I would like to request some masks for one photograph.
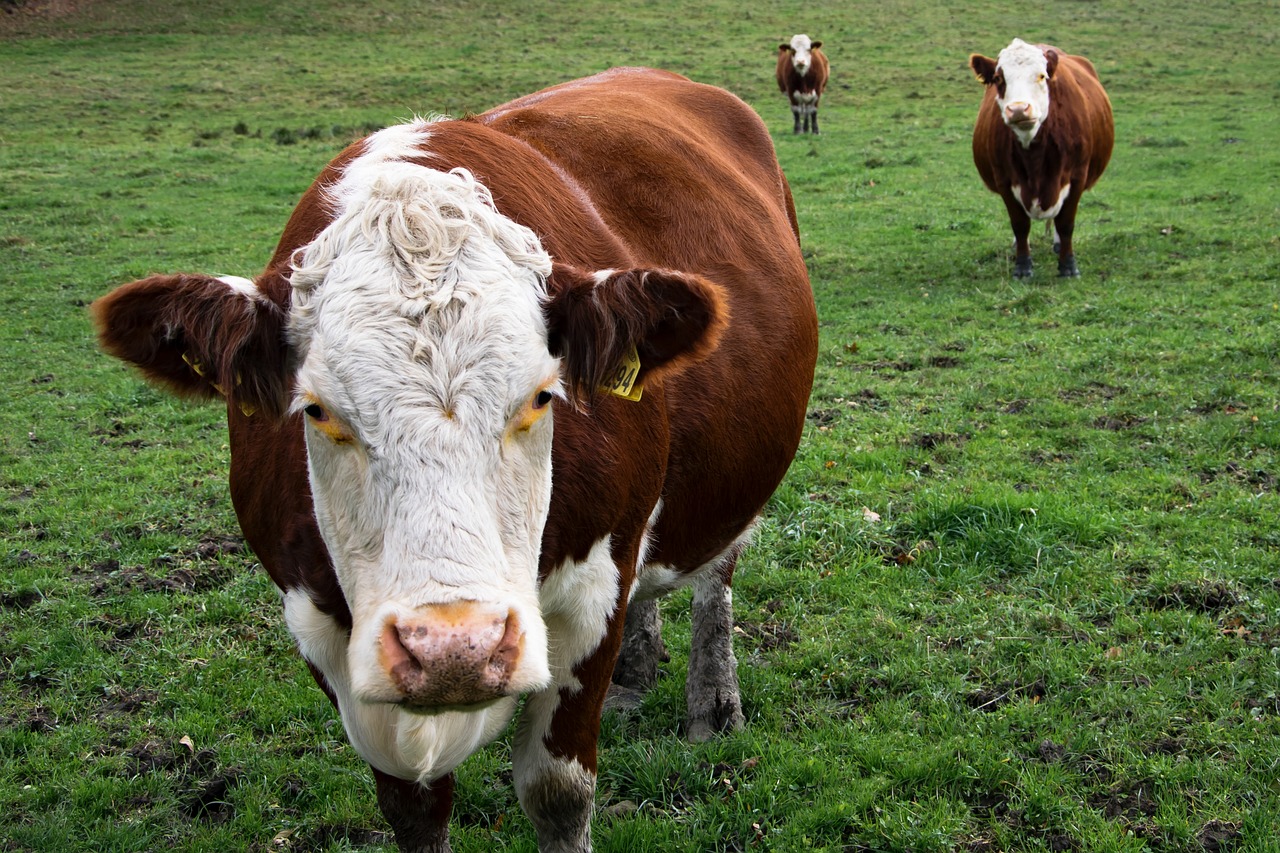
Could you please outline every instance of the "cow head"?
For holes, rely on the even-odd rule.
[[[793,67],[800,76],[808,74],[812,64],[812,50],[820,48],[822,41],[811,41],[809,36],[804,34],[797,34],[792,37],[790,43],[784,43],[779,46],[779,51],[785,51],[790,54]]]
[[[984,84],[995,88],[997,107],[1004,122],[1014,133],[1024,147],[1029,146],[1048,116],[1050,105],[1050,82],[1056,70],[1059,57],[1056,51],[1041,49],[1016,38],[994,60],[978,54],[971,55],[969,61],[970,67]]]
[[[290,417],[302,421],[315,514],[353,620],[343,665],[314,661],[330,680],[349,678],[333,691],[358,703],[393,706],[413,712],[478,711],[499,702],[509,716],[513,695],[549,685],[547,633],[538,602],[540,543],[551,500],[554,411],[592,407],[597,388],[633,348],[639,355],[643,383],[712,348],[725,318],[717,286],[696,276],[663,270],[585,271],[551,262],[534,233],[497,212],[488,190],[462,169],[446,173],[391,159],[368,171],[358,160],[328,194],[336,217],[314,240],[294,253],[289,304],[272,302],[249,281],[198,276],[158,276],[123,286],[94,304],[103,347],[183,394],[212,397],[220,393],[255,417]],[[429,779],[450,767],[418,768]],[[502,725],[489,720],[476,725],[491,733]]]

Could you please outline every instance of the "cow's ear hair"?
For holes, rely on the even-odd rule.
[[[186,398],[209,399],[224,396],[246,413],[261,411],[264,416],[280,416],[286,407],[287,348],[284,335],[285,311],[242,279],[235,285],[208,275],[157,275],[121,286],[93,303],[91,309],[103,350],[140,368],[145,377]]]
[[[976,53],[969,56],[969,66],[974,72],[978,79],[986,85],[990,85],[994,82],[996,73],[997,61],[985,56]]]
[[[609,270],[591,273],[557,262],[548,281],[548,297],[545,307],[551,353],[562,358],[564,380],[575,399],[591,399],[624,362],[633,346],[641,362],[637,382],[655,379],[713,351],[729,316],[721,288],[704,277],[670,270],[652,269]]]
[[[787,43],[783,43],[779,45],[779,51],[789,51],[791,46]]]
[[[1054,77],[1059,60],[1059,53],[1053,49],[1046,49],[1044,52],[1046,60],[1046,71],[1047,77],[1051,79]]]
[[[820,49],[822,46],[822,42],[823,41],[820,40],[811,42],[811,49]]]

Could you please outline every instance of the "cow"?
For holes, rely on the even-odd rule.
[[[822,41],[811,41],[808,35],[796,34],[790,41],[779,45],[776,68],[776,78],[780,91],[786,95],[794,118],[794,133],[819,133],[818,120],[818,109],[819,101],[828,81],[829,73],[828,60],[820,49]]]
[[[1054,230],[1054,248],[1058,255],[1059,277],[1079,276],[1072,243],[1077,208],[1082,194],[1096,183],[1108,164],[1114,144],[1114,125],[1110,102],[1090,61],[1045,44],[1032,45],[1016,38],[994,59],[972,53],[968,64],[986,88],[973,133],[973,158],[984,184],[1003,199],[1015,237],[1015,278],[1028,278],[1034,275],[1028,240],[1032,219],[1043,220]]]
[[[791,193],[761,119],[733,94],[668,72],[629,67],[558,85],[473,116],[412,121],[380,130],[340,152],[301,197],[265,270],[254,279],[194,273],[158,274],[115,288],[92,306],[102,347],[181,396],[226,400],[230,449],[230,495],[245,537],[283,596],[285,621],[315,679],[336,707],[353,747],[373,769],[378,803],[402,850],[447,852],[454,767],[501,732],[524,699],[512,746],[514,788],[544,850],[589,851],[599,725],[630,609],[674,588],[692,584],[693,635],[686,689],[689,738],[699,739],[743,724],[733,648],[730,580],[756,521],[798,450],[816,358],[817,320]]]

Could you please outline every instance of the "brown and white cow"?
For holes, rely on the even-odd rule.
[[[1089,59],[1068,54],[1050,45],[1032,45],[1016,38],[994,60],[976,53],[970,56],[969,65],[986,87],[973,134],[973,157],[979,173],[987,188],[1002,196],[1015,237],[1015,278],[1026,278],[1034,274],[1028,239],[1032,219],[1048,221],[1053,227],[1060,276],[1079,276],[1072,243],[1076,213],[1082,194],[1096,183],[1108,164],[1114,144],[1114,124],[1109,100]]]
[[[788,468],[799,442],[816,358],[816,316],[791,197],[765,128],[752,110],[725,91],[652,69],[619,69],[548,89],[463,120],[420,120],[382,130],[344,150],[304,193],[265,271],[254,280],[196,274],[154,276],[122,286],[94,304],[103,347],[182,395],[226,399],[231,449],[230,490],[243,532],[283,595],[286,621],[315,677],[337,708],[353,746],[373,767],[380,806],[404,850],[447,851],[453,768],[505,728],[521,695],[527,696],[512,748],[515,787],[544,850],[589,851],[598,727],[630,604],[693,583],[694,637],[689,666],[689,735],[701,737],[742,723],[731,637],[730,578],[757,516]]]
[[[822,41],[811,41],[808,35],[798,34],[793,36],[790,42],[779,45],[776,68],[776,78],[780,91],[787,96],[794,118],[794,133],[808,132],[819,133],[817,113],[820,99],[828,82],[829,72],[828,60],[820,49]]]

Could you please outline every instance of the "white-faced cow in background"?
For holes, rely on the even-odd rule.
[[[382,130],[341,152],[302,197],[266,270],[254,280],[194,274],[158,275],[122,286],[94,304],[103,347],[182,395],[227,399],[232,499],[245,536],[283,594],[286,621],[316,679],[337,708],[353,746],[373,766],[379,803],[403,850],[447,851],[453,768],[506,727],[521,695],[527,696],[512,747],[515,787],[544,850],[589,851],[600,717],[631,605],[691,582],[694,625],[687,689],[690,737],[704,737],[743,722],[733,655],[729,582],[754,522],[793,458],[800,438],[816,359],[817,322],[791,197],[766,130],[752,109],[724,91],[651,69],[620,69],[549,89],[462,120],[418,121]]]
[[[820,49],[822,41],[811,41],[808,35],[798,34],[793,36],[790,42],[779,45],[776,68],[776,78],[780,91],[787,96],[794,119],[794,133],[805,132],[819,133],[818,120],[818,105],[829,78],[829,68],[827,59]]]
[[[1015,239],[1015,278],[1031,277],[1033,268],[1028,239],[1032,219],[1048,221],[1053,227],[1060,276],[1079,276],[1072,243],[1076,211],[1083,192],[1093,186],[1108,165],[1114,142],[1114,125],[1110,103],[1092,64],[1084,57],[1069,55],[1049,45],[1032,45],[1016,38],[994,60],[978,54],[970,55],[969,65],[986,87],[973,134],[973,157],[984,184],[1004,200]]]

